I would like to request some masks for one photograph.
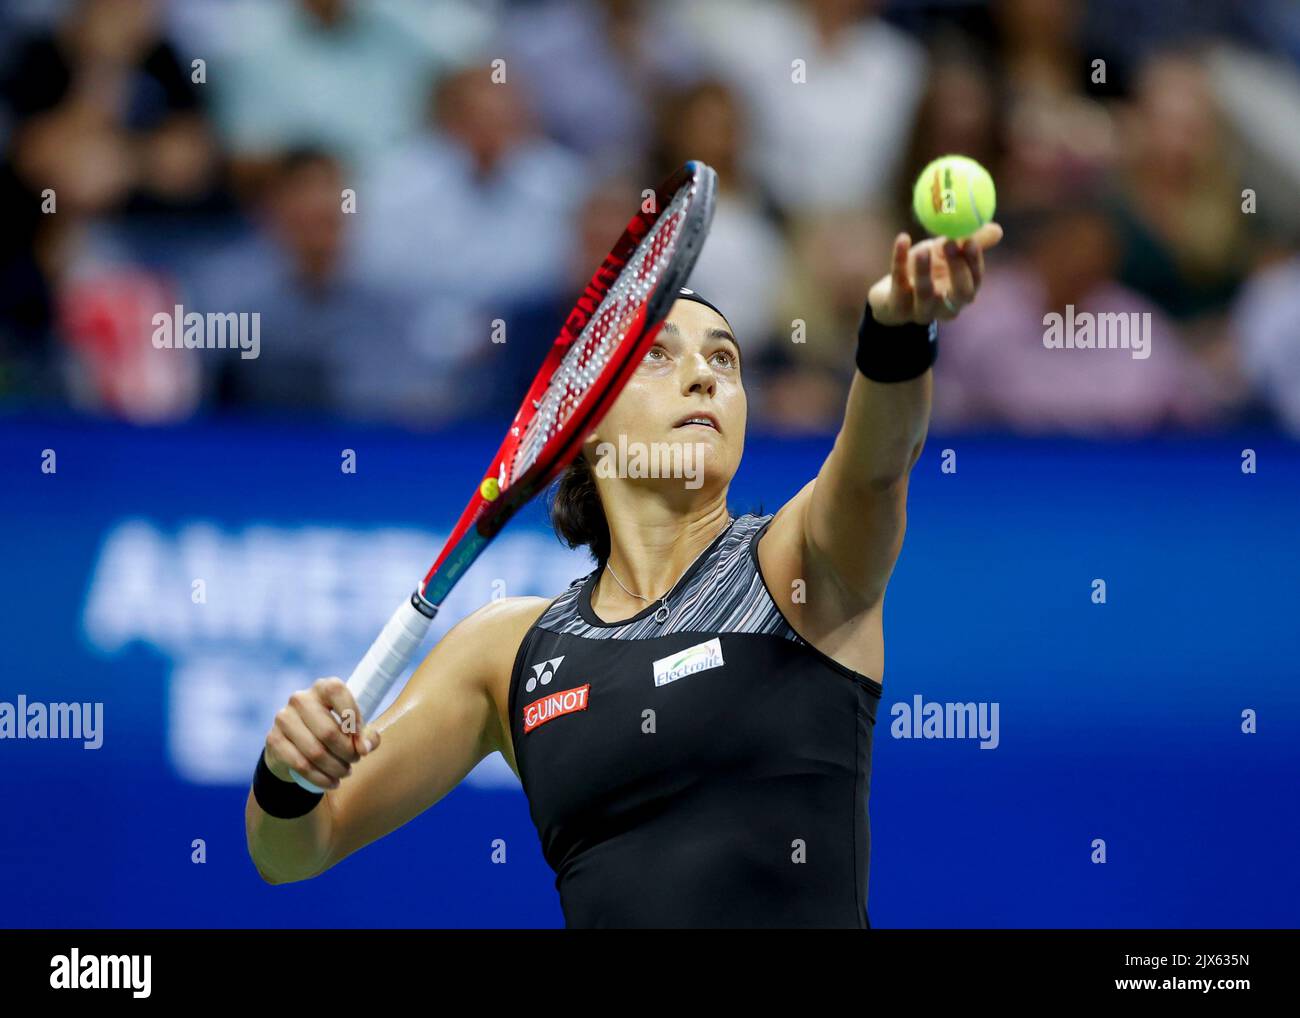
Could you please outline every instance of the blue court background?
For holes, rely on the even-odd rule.
[[[869,910],[874,927],[1293,927],[1300,924],[1300,667],[1297,583],[1300,447],[1262,432],[1113,443],[932,434],[912,479],[907,540],[885,604],[887,664],[872,770]],[[261,882],[246,854],[242,818],[248,782],[280,688],[319,666],[345,676],[379,624],[433,556],[500,433],[491,427],[431,435],[290,421],[210,421],[159,430],[61,418],[10,416],[0,420],[0,559],[4,574],[2,700],[103,701],[105,737],[98,751],[68,741],[0,740],[0,925],[7,927],[547,927],[563,922],[522,791],[502,781],[503,764],[316,880],[273,888]],[[436,633],[494,592],[551,594],[590,567],[583,556],[560,549],[534,506],[469,574]],[[830,441],[749,438],[731,510],[774,510],[813,474]],[[983,751],[974,740],[903,740],[890,737],[891,705],[924,700],[999,703],[1000,745]],[[333,597],[306,650],[283,631],[297,607],[287,578],[303,527],[319,552],[311,583]],[[206,604],[194,604],[182,552],[212,563]],[[237,612],[250,596],[282,618],[272,639]],[[357,474],[339,471],[341,449],[357,450]],[[1258,474],[1242,474],[1242,449],[1257,450]],[[1258,712],[1258,734],[1242,734],[1242,711]],[[57,473],[40,472],[42,449],[56,450]],[[1107,604],[1091,603],[1093,579],[1107,581]],[[942,449],[956,451],[957,473],[940,472]],[[366,534],[390,549],[371,566]],[[1092,863],[1092,841],[1104,838],[1108,862]],[[230,617],[195,636],[193,620]],[[505,843],[508,863],[492,864],[493,842]],[[140,547],[152,548],[149,568],[132,566]],[[206,862],[192,862],[193,841],[204,839]]]

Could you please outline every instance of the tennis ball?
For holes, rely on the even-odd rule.
[[[918,177],[914,187],[913,208],[920,223],[933,235],[960,238],[970,235],[979,227],[992,219],[995,211],[995,190],[993,181],[987,170],[975,160],[959,155],[945,155],[929,163]]]

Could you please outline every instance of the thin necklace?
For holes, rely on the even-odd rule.
[[[658,600],[660,604],[653,617],[656,622],[662,623],[667,619],[669,612],[666,598],[680,580],[712,545],[714,540],[732,524],[733,518],[728,514],[727,522],[682,572],[664,594]],[[633,592],[628,589],[617,576],[606,560],[605,568],[618,585],[630,596],[649,603],[651,599]],[[715,565],[714,578],[716,579],[717,569]]]

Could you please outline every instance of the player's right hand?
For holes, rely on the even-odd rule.
[[[357,703],[347,685],[338,677],[318,678],[310,688],[294,691],[286,705],[277,712],[274,723],[266,739],[264,754],[268,768],[281,780],[292,781],[290,768],[319,788],[334,789],[351,773],[352,764],[378,747],[380,739],[378,730],[373,726],[366,727]]]

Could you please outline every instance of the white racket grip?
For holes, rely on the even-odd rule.
[[[431,624],[432,619],[415,608],[408,598],[399,606],[353,671],[346,684],[358,704],[363,724],[372,721],[375,710],[414,657]],[[294,781],[307,790],[319,793],[325,790],[314,785],[295,771],[290,770]]]

